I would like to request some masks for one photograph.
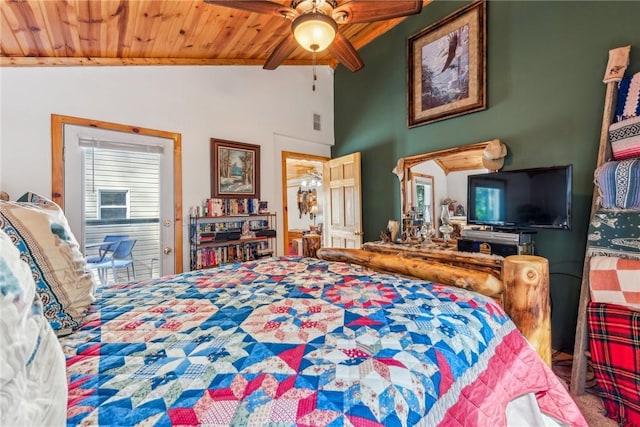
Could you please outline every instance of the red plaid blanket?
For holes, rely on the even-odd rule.
[[[597,384],[608,416],[624,426],[640,426],[640,311],[634,310],[627,307],[605,303],[589,302],[588,313],[591,359]]]

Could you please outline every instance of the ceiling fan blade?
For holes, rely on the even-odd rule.
[[[339,24],[347,24],[372,22],[406,16],[420,13],[423,4],[423,0],[352,0],[344,3],[338,7],[333,12],[333,16]]]
[[[346,37],[345,38],[339,31],[334,40],[327,50],[346,67],[353,72],[360,70],[365,65],[356,50]]]
[[[296,49],[298,45],[292,33],[291,33],[279,43],[273,51],[267,60],[262,69],[270,70],[274,70]]]
[[[245,0],[241,1],[235,0],[204,0],[205,3],[221,6],[257,13],[277,16],[282,17],[288,17],[292,18],[296,16],[293,10],[278,3],[267,0]]]

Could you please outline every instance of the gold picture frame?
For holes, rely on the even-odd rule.
[[[407,46],[408,66],[408,127],[414,127],[486,109],[486,0],[481,0],[469,4],[408,38]]]

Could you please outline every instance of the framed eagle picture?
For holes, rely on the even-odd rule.
[[[483,0],[474,2],[422,30],[408,39],[407,47],[408,65],[408,127],[418,126],[486,109],[486,2]]]

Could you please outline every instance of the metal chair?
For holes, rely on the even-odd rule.
[[[129,239],[129,235],[106,235],[104,238],[102,243],[98,245],[98,256],[88,257],[86,262],[93,263],[99,263],[104,261],[104,257],[114,252],[117,247],[117,244],[113,244],[116,242]],[[94,247],[97,245],[93,244],[89,247]]]
[[[90,268],[97,269],[101,284],[107,283],[107,272],[110,267],[113,275],[114,282],[118,281],[117,273],[117,269],[126,268],[128,281],[132,279],[129,270],[130,267],[135,280],[135,268],[132,253],[136,240],[128,239],[128,236],[123,236],[107,235],[104,240],[104,244],[99,247],[99,255],[96,257],[91,257],[86,260]]]

